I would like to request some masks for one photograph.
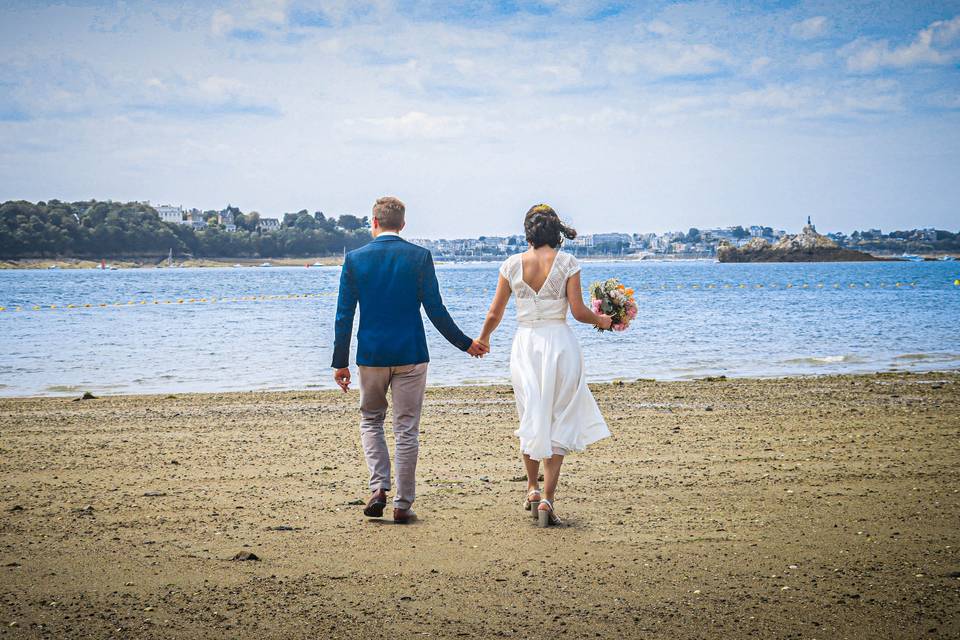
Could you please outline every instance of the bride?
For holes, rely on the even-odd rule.
[[[518,327],[511,350],[510,370],[519,416],[519,427],[516,431],[527,475],[527,497],[523,504],[543,527],[561,523],[554,510],[554,500],[564,456],[610,435],[608,428],[586,383],[581,348],[566,321],[567,309],[577,321],[605,329],[611,326],[611,316],[593,313],[583,302],[579,265],[574,256],[559,250],[564,238],[573,239],[577,232],[562,223],[555,211],[546,204],[533,206],[526,214],[524,226],[529,248],[526,252],[510,256],[501,266],[497,287],[478,341],[489,347],[490,337],[500,323],[511,293],[516,296]],[[544,485],[542,494],[538,481],[541,460],[544,466]]]

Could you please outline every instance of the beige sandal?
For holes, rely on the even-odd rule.
[[[562,523],[561,519],[555,514],[552,501],[544,498],[539,503],[537,514],[539,527],[544,528],[558,525]]]
[[[524,509],[531,512],[531,516],[535,518],[539,517],[537,512],[541,499],[541,494],[539,489],[531,489],[528,493],[526,498],[523,503]]]

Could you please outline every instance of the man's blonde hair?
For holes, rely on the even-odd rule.
[[[373,216],[378,222],[380,227],[387,230],[399,231],[404,224],[405,214],[405,204],[397,198],[389,196],[378,198],[373,208]]]

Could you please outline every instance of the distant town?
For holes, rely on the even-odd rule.
[[[0,259],[65,257],[101,259],[106,256],[140,258],[144,264],[155,258],[281,258],[337,256],[369,242],[369,218],[350,214],[331,215],[305,209],[271,217],[230,205],[220,209],[203,210],[168,204],[154,205],[147,201],[121,203],[109,200],[72,202],[51,200],[44,202],[9,201],[0,204]],[[736,226],[657,232],[584,233],[565,243],[565,249],[580,257],[639,259],[714,259],[722,245],[739,247],[764,240],[772,244],[789,234],[784,230],[761,225]],[[844,248],[886,256],[913,254],[936,256],[960,252],[960,233],[931,228],[887,231],[872,228],[849,233],[833,232],[823,234]],[[465,261],[496,260],[527,249],[524,235],[518,235],[444,239],[407,238],[412,242],[430,250],[437,261]],[[804,222],[815,231],[815,222],[807,218]]]
[[[739,226],[659,233],[610,233],[582,234],[564,244],[564,249],[581,257],[676,258],[680,259],[715,258],[719,245],[726,243],[739,248],[760,237],[772,243],[787,235],[785,230],[756,225],[746,227]],[[896,231],[885,234],[879,229],[855,231],[849,235],[839,232],[824,234],[840,246],[877,254],[894,255],[909,252],[929,253],[954,252],[960,249],[960,235],[946,231],[926,228],[907,231]],[[413,238],[412,242],[429,249],[437,259],[456,260],[474,260],[495,259],[525,250],[528,246],[523,234],[502,237],[484,236],[474,239],[433,240]]]
[[[746,245],[754,238],[763,238],[773,243],[788,234],[785,230],[760,225],[738,226],[705,229],[691,228],[686,231],[673,231],[662,233],[630,233],[618,232],[583,234],[565,243],[564,249],[581,257],[635,257],[711,258],[716,256],[718,247],[724,242],[737,247]],[[957,233],[929,228],[884,233],[881,229],[871,229],[851,233],[835,232],[825,234],[841,247],[888,254],[926,249],[936,251],[938,243],[946,243],[942,250],[951,250],[958,242]],[[477,238],[434,239],[408,238],[411,242],[430,250],[437,260],[478,260],[495,259],[525,250],[528,246],[525,237],[520,234],[507,236],[481,236]],[[199,230],[214,222],[228,232],[236,230],[235,219],[241,210],[230,206],[220,211],[203,211],[162,204],[156,209],[162,220],[190,225]],[[274,231],[292,223],[289,213],[280,218],[257,217],[256,228],[262,231]],[[359,221],[365,228],[369,223],[365,216]],[[808,217],[807,223],[816,228]],[[321,211],[314,216],[325,216]]]

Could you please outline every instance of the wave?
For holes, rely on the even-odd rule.
[[[831,365],[845,363],[862,363],[867,361],[862,357],[850,354],[843,355],[810,356],[788,359],[782,362],[785,364],[817,366]]]
[[[892,359],[899,361],[933,361],[946,362],[960,360],[960,354],[950,353],[909,353],[896,356]]]

